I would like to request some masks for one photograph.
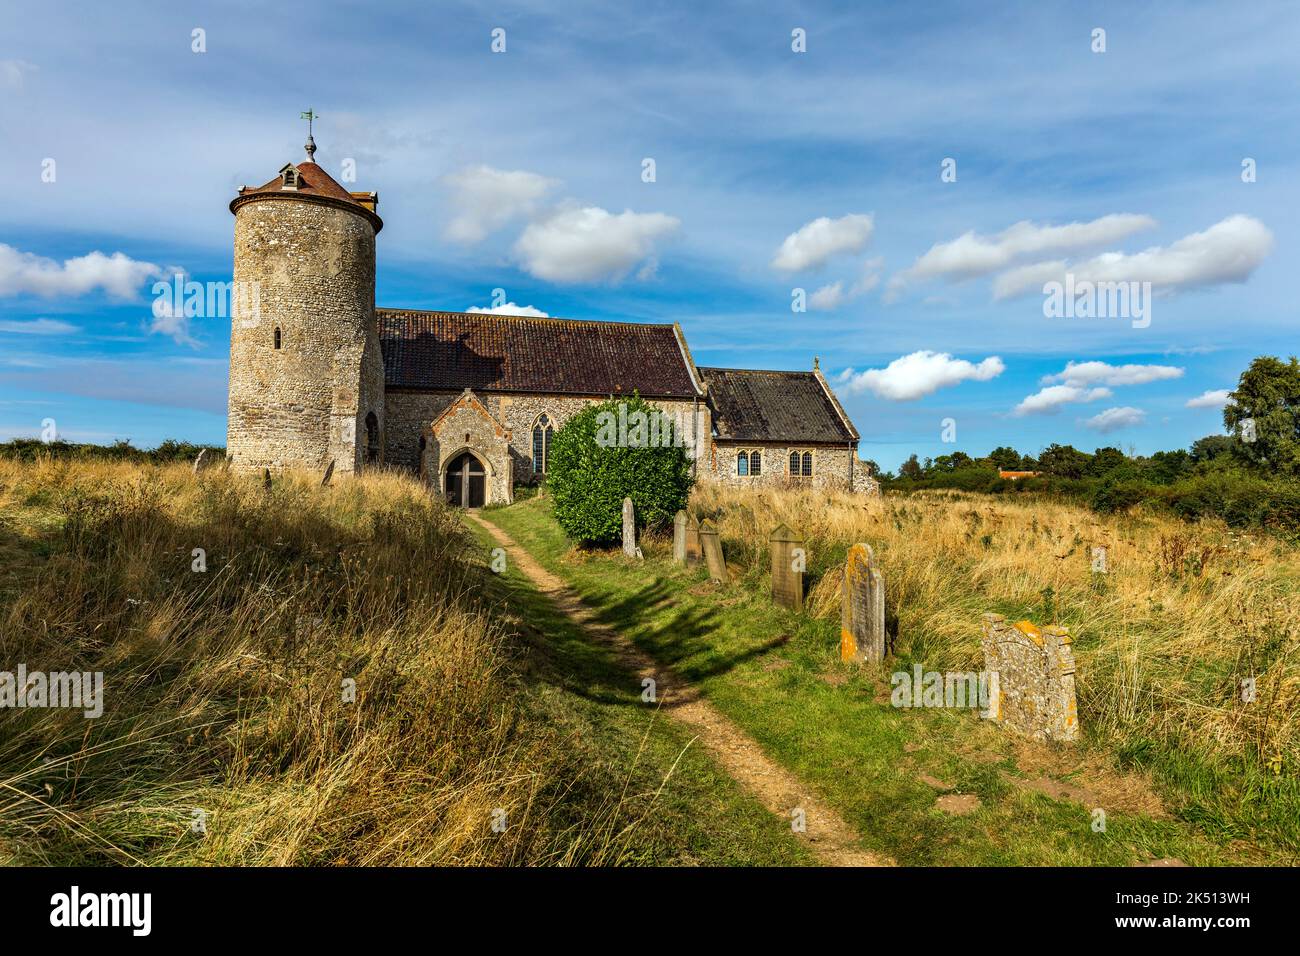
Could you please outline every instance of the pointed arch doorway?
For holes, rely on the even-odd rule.
[[[470,452],[464,452],[453,460],[447,468],[445,486],[448,502],[455,507],[480,508],[486,503],[486,473],[482,462]]]

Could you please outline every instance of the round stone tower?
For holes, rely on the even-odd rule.
[[[375,312],[375,239],[383,224],[376,212],[377,194],[348,192],[314,162],[315,144],[308,136],[306,163],[286,165],[275,179],[259,188],[243,187],[229,206],[235,218],[227,453],[236,469],[326,468],[332,460],[338,473],[352,472],[382,460],[384,417],[384,379]]]

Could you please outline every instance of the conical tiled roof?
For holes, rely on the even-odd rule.
[[[273,195],[297,198],[308,197],[342,203],[357,210],[371,220],[377,233],[382,227],[382,221],[374,210],[378,197],[373,193],[353,194],[337,182],[321,167],[313,162],[302,162],[293,167],[300,173],[300,181],[296,189],[286,189],[281,176],[277,176],[262,186],[241,188],[238,197],[231,204],[232,212],[242,200],[257,196]]]

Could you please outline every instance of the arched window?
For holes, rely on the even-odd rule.
[[[789,477],[800,477],[800,455],[798,451],[791,451],[789,458]]]
[[[761,452],[756,450],[750,453],[750,475],[757,476],[761,475],[762,467]]]
[[[533,470],[535,474],[545,474],[549,460],[549,454],[553,429],[552,424],[546,414],[541,414],[535,423],[532,434],[532,458]]]
[[[365,421],[366,437],[366,445],[365,460],[368,465],[378,463],[380,448],[378,417],[372,412],[367,414]]]
[[[278,350],[281,349],[282,341],[281,329],[277,326],[274,330],[274,349]]]
[[[811,477],[813,473],[813,457],[810,451],[804,451],[802,457],[802,477]]]
[[[737,454],[737,476],[748,476],[749,472],[749,457],[747,452],[742,451]]]

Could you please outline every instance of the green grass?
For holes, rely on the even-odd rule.
[[[490,593],[498,612],[508,619],[523,649],[516,666],[518,688],[533,716],[558,728],[591,771],[575,784],[570,802],[575,808],[596,805],[610,792],[624,793],[623,824],[634,824],[633,854],[623,862],[638,864],[709,865],[805,865],[816,862],[804,844],[794,837],[787,822],[770,814],[719,767],[692,736],[653,706],[642,702],[640,679],[619,666],[609,649],[585,635],[512,565],[490,583]],[[466,523],[483,547],[484,561],[496,544],[482,528]],[[498,508],[489,518],[495,522],[501,513]],[[574,827],[583,825],[575,814]]]
[[[1287,852],[1250,840],[1239,826],[1223,825],[1234,816],[1205,793],[1197,801],[1166,785],[1158,792],[1171,812],[1159,817],[1121,807],[1150,805],[1156,793],[1132,795],[1151,782],[1117,770],[1122,761],[1090,740],[1079,745],[1080,763],[1090,768],[1067,781],[1091,791],[1081,802],[1050,797],[1015,782],[1051,775],[1024,759],[1024,749],[1006,733],[971,714],[937,710],[901,710],[888,706],[888,671],[846,667],[837,660],[838,632],[834,622],[814,620],[773,606],[754,580],[723,589],[708,584],[702,570],[671,565],[665,541],[643,541],[648,560],[633,564],[614,552],[573,551],[542,499],[494,511],[489,518],[577,590],[605,623],[617,628],[645,651],[699,685],[714,705],[754,737],[770,755],[812,785],[860,831],[869,847],[910,865],[1127,865],[1172,856],[1194,865],[1283,862]],[[935,808],[937,790],[918,778],[925,773],[950,786],[949,792],[978,795],[982,806],[966,816],[951,816]],[[1063,755],[1046,749],[1045,764],[1059,775]],[[1093,832],[1093,809],[1106,811],[1105,832]]]

